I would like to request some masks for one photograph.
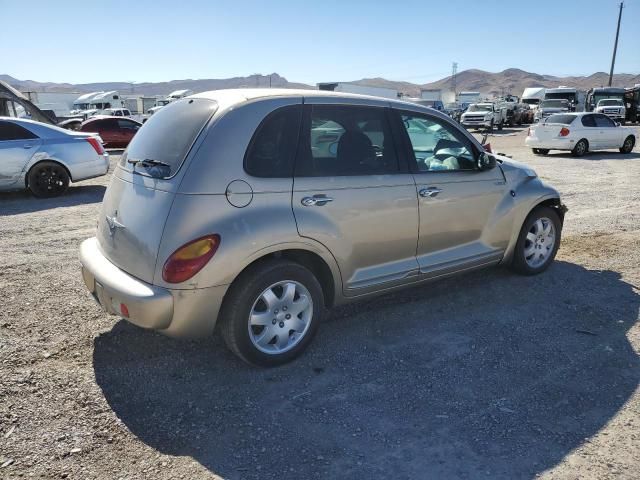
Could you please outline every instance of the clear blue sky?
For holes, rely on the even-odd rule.
[[[422,84],[451,74],[451,62],[458,61],[459,71],[472,68],[494,71],[514,67],[533,72],[560,75],[580,75],[609,70],[617,18],[617,0],[528,0],[520,1],[476,0],[406,0],[402,1],[326,0],[208,0],[128,0],[0,0],[0,71],[21,79],[78,83],[97,81],[160,81],[189,78],[218,78],[276,72],[290,80],[311,83],[379,76]],[[616,64],[617,73],[640,73],[640,0],[626,0]]]

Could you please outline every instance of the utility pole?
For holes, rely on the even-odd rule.
[[[452,74],[451,78],[452,90],[454,94],[454,96],[456,95],[457,81],[457,66],[458,66],[457,62],[453,62],[452,65]]]
[[[622,1],[619,6],[619,15],[618,19],[616,35],[615,40],[612,60],[609,78],[608,86],[611,86],[613,77],[614,67],[616,57],[618,41],[623,5],[624,5]]]

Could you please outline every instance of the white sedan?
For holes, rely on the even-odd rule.
[[[99,135],[80,132],[75,132],[50,125],[25,119],[0,116],[0,191],[28,189],[37,197],[53,197],[63,194],[71,181],[75,182],[107,174],[109,166],[109,155],[105,152]]]
[[[584,112],[578,113],[561,113],[552,115],[542,122],[530,128],[524,144],[531,147],[534,153],[545,155],[551,150],[562,150],[571,151],[574,156],[581,156],[589,151],[616,148],[622,153],[630,153],[633,149],[636,142],[636,132],[634,128],[621,126],[603,114]]]

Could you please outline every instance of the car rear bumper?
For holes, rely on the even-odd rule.
[[[95,300],[107,313],[119,316],[140,327],[156,330],[170,336],[192,338],[204,337],[213,333],[219,310],[228,285],[200,289],[172,290],[149,284],[130,275],[109,261],[100,250],[97,238],[93,237],[84,241],[80,248],[80,258],[83,281]]]
[[[534,148],[561,150],[572,150],[575,146],[575,140],[566,138],[555,138],[542,140],[537,137],[533,136],[528,136],[525,140],[525,145]]]

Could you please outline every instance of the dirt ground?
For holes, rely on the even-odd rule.
[[[265,370],[248,367],[227,351],[219,338],[195,342],[176,341],[138,328],[103,313],[89,296],[80,277],[77,256],[80,241],[92,235],[108,176],[72,186],[63,198],[42,201],[22,193],[0,194],[0,478],[146,479],[243,478],[278,479],[329,478],[460,478],[637,479],[640,471],[640,324],[640,153],[599,152],[577,160],[564,153],[537,157],[524,147],[525,130],[505,131],[489,138],[494,149],[533,166],[542,178],[557,186],[569,208],[557,261],[544,275],[524,278],[498,268],[419,287],[333,311],[306,354],[288,366]]]

